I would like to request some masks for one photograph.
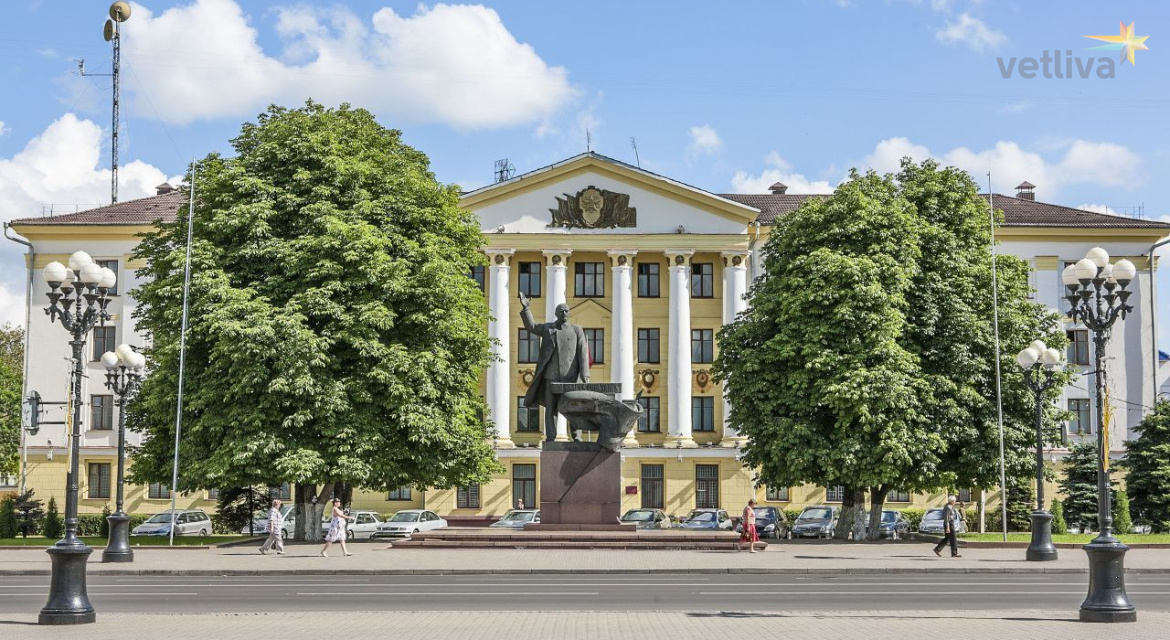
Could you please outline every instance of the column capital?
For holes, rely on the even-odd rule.
[[[691,258],[695,252],[693,249],[668,249],[663,252],[668,259],[670,267],[689,267]]]
[[[750,250],[725,250],[721,252],[725,267],[746,267],[747,261],[750,254]]]
[[[546,260],[546,266],[565,266],[568,258],[572,253],[571,249],[562,248],[560,249],[546,249],[541,251]]]
[[[484,249],[484,253],[488,256],[492,266],[510,266],[510,261],[516,250],[508,248],[499,248],[491,247]]]
[[[611,258],[611,267],[631,267],[635,257],[638,252],[636,249],[612,249],[607,251],[607,255]]]

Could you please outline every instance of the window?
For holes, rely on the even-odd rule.
[[[218,500],[219,496],[219,489],[209,489],[207,492],[207,500]]]
[[[531,408],[525,407],[524,396],[519,396],[517,400],[517,432],[540,432],[540,405]]]
[[[719,508],[719,465],[699,464],[695,466],[695,500],[696,508]]]
[[[456,489],[456,508],[465,509],[480,509],[480,487],[478,483],[473,483]]]
[[[693,329],[691,338],[692,358],[692,363],[713,363],[713,329]]]
[[[1067,349],[1067,360],[1069,364],[1082,365],[1090,365],[1089,344],[1089,336],[1087,330],[1071,330],[1066,332],[1069,342]]]
[[[641,469],[641,507],[664,509],[664,464],[642,464]]]
[[[1068,410],[1072,415],[1067,424],[1066,438],[1069,435],[1087,435],[1093,433],[1090,415],[1090,401],[1087,399],[1068,399]]]
[[[844,487],[841,486],[826,487],[826,502],[842,502],[844,494]]]
[[[100,326],[94,328],[92,361],[100,361],[103,354],[107,352],[114,352],[116,345],[116,330],[114,326]]]
[[[972,493],[973,493],[971,488],[962,488],[957,490],[957,501],[964,504],[972,502]]]
[[[604,284],[604,264],[599,262],[579,262],[574,265],[575,269],[575,297],[604,297],[605,293]]]
[[[292,492],[290,483],[284,483],[278,487],[269,487],[269,494],[272,499],[279,499],[283,501],[287,501],[292,499]]]
[[[481,291],[485,291],[485,267],[482,265],[475,265],[470,268],[469,277],[476,282]]]
[[[392,489],[389,491],[387,499],[389,501],[411,501],[411,488],[407,486]]]
[[[1059,289],[1060,309],[1062,313],[1068,314],[1071,310],[1071,305],[1066,296],[1068,295],[1068,289],[1062,282],[1058,285]],[[1058,278],[1062,271],[1069,266],[1074,266],[1078,262],[1074,260],[1072,261],[1062,261],[1060,264],[1060,272],[1058,272]]]
[[[111,474],[110,476],[111,466],[109,463],[88,463],[88,498],[93,499],[106,499],[110,498]]]
[[[117,260],[96,260],[95,262],[101,267],[111,269],[118,278],[118,280],[113,287],[109,288],[107,292],[110,295],[118,295],[118,284],[120,284],[120,276],[118,266],[119,264]]]
[[[660,264],[655,262],[653,263],[638,263],[637,267],[638,277],[638,297],[644,297],[655,298],[660,297]]]
[[[16,475],[8,475],[0,474],[0,487],[9,488],[16,487],[18,479]]]
[[[652,396],[643,396],[637,400],[642,407],[642,413],[639,417],[638,428],[638,432],[651,433],[657,433],[661,431],[660,426],[660,398]]]
[[[774,501],[787,502],[791,500],[789,487],[773,487],[769,486],[766,490],[766,494],[765,499],[768,501]]]
[[[654,328],[639,328],[637,332],[638,342],[638,362],[643,363],[660,363],[660,329]]]
[[[714,397],[708,396],[697,396],[692,398],[692,427],[694,432],[714,432]]]
[[[694,298],[712,298],[714,294],[713,289],[713,263],[693,263],[691,274],[691,296]]]
[[[541,262],[519,262],[519,292],[531,298],[540,298],[542,289],[541,280]]]
[[[909,491],[899,490],[891,490],[887,497],[887,502],[894,502],[907,503],[911,501],[911,497]]]
[[[157,483],[153,483],[149,485],[148,492],[148,499],[170,499],[170,489],[168,485]]]
[[[518,336],[518,363],[537,363],[539,358],[539,336],[530,332],[525,329],[520,329]]]
[[[526,508],[537,508],[536,493],[536,464],[515,464],[511,467],[513,472],[512,481],[513,494],[511,507],[521,503]]]
[[[91,405],[90,430],[113,430],[113,395],[90,395]]]
[[[583,328],[588,346],[590,360],[591,364],[602,364],[605,362],[604,353],[604,329],[596,328]]]

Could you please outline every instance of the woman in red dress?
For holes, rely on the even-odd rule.
[[[741,519],[742,527],[742,531],[740,539],[737,545],[737,550],[742,551],[742,544],[746,542],[750,543],[749,549],[751,554],[757,552],[755,546],[759,539],[756,524],[756,515],[754,509],[756,505],[755,498],[749,500],[744,509]]]

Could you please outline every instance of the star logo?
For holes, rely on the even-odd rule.
[[[1134,25],[1132,21],[1128,26],[1121,22],[1119,35],[1113,36],[1083,36],[1085,37],[1111,43],[1106,45],[1091,47],[1091,49],[1106,50],[1123,50],[1121,57],[1122,62],[1128,59],[1131,65],[1135,65],[1135,50],[1149,50],[1144,43],[1150,36],[1135,36]]]

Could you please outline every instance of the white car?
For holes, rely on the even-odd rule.
[[[189,535],[208,536],[212,531],[212,522],[207,514],[201,510],[180,510],[175,512],[173,518],[171,511],[166,511],[153,516],[129,532],[131,536],[169,536],[172,519],[175,524],[175,536]]]
[[[347,540],[364,539],[371,539],[377,531],[377,526],[383,523],[380,515],[374,511],[363,510],[351,511],[346,510],[346,515],[352,516],[350,520],[346,521],[346,534]],[[322,525],[322,532],[327,534],[330,524],[330,516],[326,515]]]
[[[447,521],[431,511],[419,509],[405,509],[398,512],[388,520],[378,526],[374,536],[378,538],[385,537],[404,537],[409,538],[412,534],[447,527]]]
[[[267,517],[268,511],[257,511],[254,517],[251,529],[246,524],[241,530],[241,534],[248,535],[266,536],[267,532],[268,518]],[[285,505],[281,508],[284,518],[281,533],[282,539],[289,539],[294,535],[296,517],[294,509],[294,505]]]

